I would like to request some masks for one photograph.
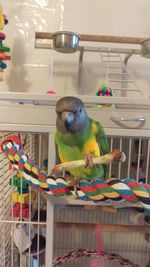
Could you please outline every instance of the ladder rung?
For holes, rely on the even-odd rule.
[[[106,74],[111,75],[122,75],[120,76],[125,75],[131,76],[127,73],[113,73],[109,72]]]
[[[136,83],[132,80],[109,80],[109,82],[117,82],[124,83],[122,82],[132,83]]]
[[[109,66],[104,66],[104,68],[108,68],[111,69],[109,68],[114,69],[121,69],[122,71],[122,67],[118,66],[111,66],[107,67]]]
[[[141,92],[141,91],[137,89],[133,90],[135,89],[122,88],[113,88],[114,91],[130,91]]]
[[[123,62],[110,60],[103,60],[103,62],[108,63],[121,63],[119,64],[124,65]]]
[[[111,54],[113,55],[109,54],[105,53],[107,54],[101,54],[101,57],[110,57],[115,58],[116,57],[120,58],[120,56],[116,54]]]

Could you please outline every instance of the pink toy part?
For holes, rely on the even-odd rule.
[[[0,40],[4,40],[6,37],[6,35],[4,33],[0,32]]]
[[[29,218],[29,204],[24,204],[20,205],[20,203],[15,203],[12,208],[10,212],[10,216],[14,217],[23,218]]]
[[[48,90],[47,93],[48,94],[56,94],[56,91],[52,90]]]

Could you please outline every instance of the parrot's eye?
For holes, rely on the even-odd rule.
[[[79,109],[79,113],[81,113],[82,112],[82,108],[80,107]]]

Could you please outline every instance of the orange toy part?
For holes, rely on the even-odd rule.
[[[3,60],[10,60],[12,58],[9,56],[5,55],[5,53],[0,51],[0,59]]]

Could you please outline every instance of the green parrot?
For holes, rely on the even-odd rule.
[[[56,163],[62,163],[76,160],[85,159],[86,165],[85,167],[81,167],[75,168],[69,171],[71,175],[75,177],[80,180],[82,179],[91,180],[98,178],[104,179],[106,174],[106,165],[92,165],[92,157],[101,156],[109,152],[108,143],[104,130],[99,122],[91,118],[89,118],[86,111],[83,102],[79,98],[71,96],[67,96],[58,100],[56,104],[56,112],[57,116],[56,121],[55,144],[56,148]]]

